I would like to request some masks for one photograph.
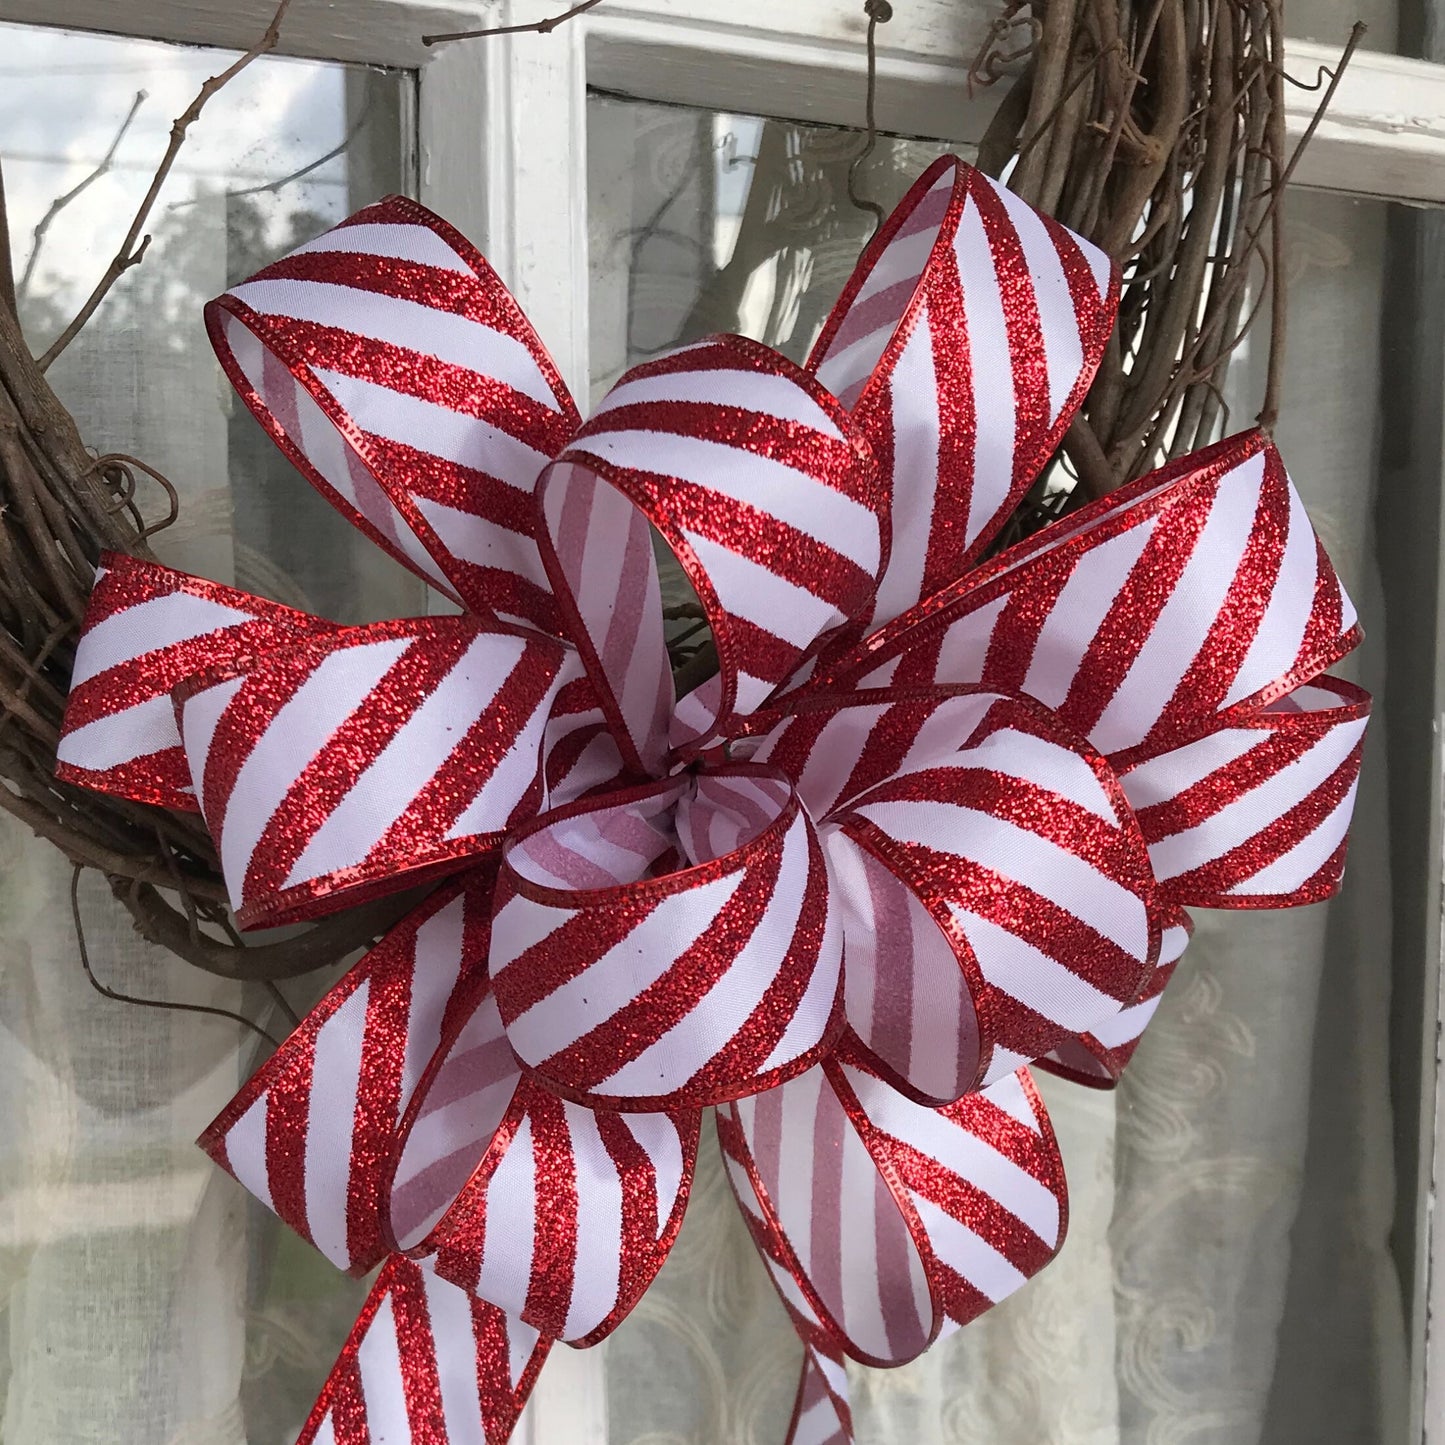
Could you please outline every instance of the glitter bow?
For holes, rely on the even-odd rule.
[[[461,608],[459,613],[347,628],[134,558],[105,558],[77,656],[59,763],[69,781],[205,816],[242,926],[287,924],[426,883],[434,888],[316,1007],[202,1137],[213,1158],[344,1270],[382,1272],[303,1433],[309,1445],[501,1443],[509,1436],[551,1343],[600,1341],[645,1292],[680,1228],[705,1109],[712,1108],[738,1204],[805,1347],[792,1445],[851,1440],[843,1358],[896,1366],[1017,1288],[1057,1252],[1066,1223],[1063,1170],[1028,1064],[1105,1086],[1117,1078],[1189,937],[1185,907],[1287,907],[1329,897],[1340,878],[1369,698],[1322,673],[1359,640],[1354,615],[1271,444],[1250,432],[1173,463],[990,558],[989,546],[1053,453],[1088,387],[1114,320],[1118,278],[1100,252],[951,157],[925,173],[864,255],[804,369],[738,336],[711,337],[629,371],[584,424],[534,332],[486,262],[447,223],[402,198],[372,206],[211,304],[208,329],[235,388],[286,455],[359,529]],[[669,664],[653,537],[675,553],[712,631],[719,672],[678,701]]]

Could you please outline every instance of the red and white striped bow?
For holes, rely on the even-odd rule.
[[[432,880],[436,889],[335,987],[204,1134],[210,1154],[343,1269],[383,1271],[303,1434],[305,1442],[494,1445],[508,1437],[552,1341],[589,1345],[613,1330],[651,1282],[681,1224],[704,1110],[711,1106],[742,1212],[806,1348],[792,1445],[851,1440],[843,1358],[898,1365],[1019,1286],[1059,1249],[1067,1213],[1061,1164],[1028,1064],[1104,1085],[1116,1080],[1189,937],[1184,906],[1285,907],[1326,898],[1338,884],[1369,699],[1323,672],[1358,641],[1354,615],[1270,443],[1252,432],[1179,461],[985,562],[987,547],[1056,447],[1089,384],[1114,319],[1117,279],[1103,255],[955,159],[925,173],[865,254],[805,369],[740,337],[711,337],[630,371],[584,424],[535,335],[487,263],[443,221],[401,198],[370,207],[210,305],[209,331],[236,389],[287,455],[359,528],[462,608],[461,614],[346,628],[142,561],[106,558],[77,657],[59,764],[66,779],[206,817],[242,924],[274,926]],[[653,534],[679,558],[712,627],[721,670],[679,702],[665,646]]]

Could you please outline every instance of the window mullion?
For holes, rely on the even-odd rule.
[[[544,36],[528,34],[445,48],[423,69],[421,83],[421,198],[473,238],[516,296],[585,411],[588,370],[588,268],[586,210],[586,83],[583,32],[579,25]]]

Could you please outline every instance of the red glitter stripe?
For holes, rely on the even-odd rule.
[[[982,667],[982,675],[989,685],[1007,691],[1021,691],[1027,676],[1041,632],[1057,606],[1062,592],[1072,574],[1072,568],[1043,560],[1036,564],[1027,578],[1021,580],[1007,592],[1007,599],[992,628]],[[929,653],[936,658],[946,637],[946,630],[940,628],[937,638],[937,649]],[[908,665],[908,654],[904,655],[904,667]]]
[[[584,453],[570,451],[565,455],[587,465],[600,465],[603,474],[630,494],[650,517],[666,527],[683,529],[734,550],[742,534],[747,533],[746,559],[770,570],[773,574],[831,604],[846,616],[862,604],[874,586],[872,576],[843,554],[779,518],[701,483],[644,471],[612,467]]]
[[[714,631],[720,654],[728,667],[770,683],[780,684],[786,681],[798,667],[801,654],[797,646],[779,637],[765,628],[733,613],[726,613],[718,619]]]
[[[447,1445],[450,1439],[441,1391],[437,1357],[438,1343],[434,1337],[424,1284],[417,1269],[397,1272],[392,1294],[392,1304],[399,1360],[400,1382],[405,1402],[411,1437],[409,1445]]]
[[[411,497],[423,497],[491,523],[522,538],[535,540],[538,530],[538,517],[532,490],[476,469],[466,467],[436,455],[369,432],[366,438],[367,452],[376,459],[378,471],[398,477]]]
[[[383,1212],[382,1190],[391,1159],[395,1132],[400,1117],[405,1044],[411,1014],[417,926],[409,918],[404,931],[398,930],[369,954],[357,971],[368,975],[368,993],[352,1132],[346,1207],[347,1250],[354,1267],[369,1268],[388,1251],[380,1225]]]
[[[609,1316],[623,1317],[643,1294],[653,1278],[662,1223],[658,1209],[667,1202],[659,1199],[657,1174],[653,1160],[621,1117],[602,1110],[594,1113],[598,1133],[621,1181],[621,1261],[617,1307]]]
[[[819,737],[837,715],[833,712],[819,709],[788,718],[775,736],[770,740],[766,750],[766,762],[795,780],[801,777],[818,743]]]
[[[1153,961],[1127,951],[1045,895],[1005,873],[973,861],[920,848],[902,848],[919,879],[919,888],[943,895],[1025,941],[1097,989],[1122,1003],[1134,999]],[[967,934],[967,923],[958,925]]]
[[[934,1257],[931,1263],[931,1277],[947,1316],[958,1325],[967,1325],[993,1307],[994,1301],[952,1268]]]
[[[1076,856],[1115,883],[1144,895],[1152,882],[1149,867],[1138,833],[1114,820],[1103,818],[1048,786],[981,767],[967,766],[967,752],[959,755],[964,765],[917,769],[882,784],[853,801],[852,808],[883,806],[893,802],[921,802],[972,810],[1018,826]],[[960,832],[966,832],[969,820],[960,818]]]
[[[243,765],[282,708],[300,691],[314,671],[314,659],[308,651],[304,664],[297,658],[284,659],[289,666],[270,665],[264,672],[247,676],[238,691],[220,715],[197,789],[209,831],[214,839],[222,840],[228,805]]]
[[[976,204],[992,254],[999,296],[1004,314],[1012,376],[1015,431],[1012,483],[1006,496],[973,543],[973,556],[986,547],[1034,479],[1037,443],[1050,427],[1050,385],[1041,317],[1025,252],[1004,203],[981,175],[974,180],[969,193]]]
[[[1053,1258],[1057,1250],[1026,1225],[1001,1201],[970,1179],[953,1171],[945,1162],[923,1154],[904,1143],[885,1135],[888,1158],[907,1186],[978,1236],[1026,1276],[1033,1276]],[[1029,1153],[1036,1152],[1039,1142],[1036,1135]],[[1024,1159],[1012,1158],[1013,1162],[1025,1168]]]
[[[184,791],[191,786],[191,775],[184,751],[178,746],[142,756],[107,769],[97,770],[63,762],[56,764],[55,775],[58,780],[92,790],[181,811],[199,812],[199,805],[193,792]]]
[[[100,565],[104,570],[97,580],[86,611],[83,630],[89,630],[111,616],[147,601],[180,593],[200,598],[280,624],[288,623],[306,629],[332,625],[301,611],[215,582],[125,554],[106,552],[101,555]]]
[[[317,619],[306,619],[310,626],[280,625],[266,618],[222,628],[129,658],[75,686],[67,701],[63,733],[68,734],[101,717],[115,715],[170,691],[185,678],[216,667],[235,668],[271,650],[338,631],[333,625]]]
[[[972,352],[958,258],[952,247],[936,257],[929,271],[925,323],[929,329],[938,393],[931,404],[936,408],[939,440],[924,567],[918,594],[925,597],[960,576],[979,547],[969,545],[969,531],[975,507],[976,463],[976,402]]]
[[[581,907],[576,914],[512,961],[497,977],[497,1000],[505,1021],[512,1021],[594,965],[601,957],[634,930],[664,899],[653,896],[650,909],[631,902],[626,910]],[[507,896],[499,890],[495,912],[500,913]],[[500,886],[505,888],[505,872]]]
[[[528,1109],[535,1169],[536,1222],[530,1281],[523,1318],[545,1333],[560,1338],[564,1336],[574,1285],[578,1246],[578,1175],[565,1104],[539,1088],[533,1088]]]
[[[941,698],[933,702],[906,702],[883,708],[870,728],[868,738],[848,779],[840,793],[835,807],[895,775],[917,740],[919,733],[932,715],[945,700]]]
[[[1257,874],[1316,831],[1341,804],[1358,777],[1363,748],[1363,739],[1329,777],[1304,799],[1240,845],[1188,872],[1161,883],[1161,893],[1177,903],[1196,906],[1241,906],[1241,895],[1231,893],[1231,888]]]
[[[1205,507],[1217,498],[1217,489],[1211,489],[1207,503],[1203,497],[1192,498],[1190,505],[1171,508],[1160,515],[1149,538],[1083,656],[1058,713],[1075,730],[1087,736],[1097,724],[1152,633],[1203,533]]]
[[[371,1437],[359,1362],[354,1349],[350,1353],[344,1354],[336,1367],[331,1405],[331,1420],[334,1436],[339,1445],[371,1445]],[[367,1317],[364,1326],[358,1321],[359,1334],[371,1325],[371,1318]]]
[[[1147,841],[1153,843],[1198,825],[1270,779],[1313,748],[1332,730],[1329,723],[1321,723],[1319,714],[1281,715],[1279,727],[1259,730],[1257,745],[1178,794],[1137,810],[1136,817]]]
[[[760,1083],[767,1078],[773,1088],[807,1069],[830,1047],[837,1027],[826,1030],[818,1046],[762,1076],[758,1071],[779,1043],[818,967],[828,909],[828,879],[821,849],[810,829],[809,838],[809,875],[805,886],[804,903],[781,967],[760,1003],[733,1039],[687,1085],[689,1095],[712,1097],[729,1086],[729,1082],[753,1078]],[[834,1025],[841,1024],[841,975],[839,994],[835,1001]]]
[[[293,1039],[295,1047],[284,1069],[270,1081],[265,1104],[265,1156],[272,1206],[279,1217],[310,1242],[312,1237],[306,1206],[305,1167],[316,1038],[316,1030]]]
[[[517,336],[513,321],[513,303],[500,286],[486,286],[473,275],[412,260],[357,251],[327,251],[296,252],[269,264],[250,278],[254,281],[318,282],[355,291],[410,301],[435,311],[460,316],[508,336]],[[529,337],[516,337],[526,343]]]
[[[1324,546],[1316,536],[1316,582],[1313,601],[1299,654],[1290,673],[1302,680],[1332,663],[1338,656],[1343,617],[1343,599],[1340,585]]]

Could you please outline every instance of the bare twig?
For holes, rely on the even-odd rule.
[[[136,515],[140,539],[147,539],[174,524],[179,514],[179,494],[174,484],[157,470],[139,459],[124,453],[109,453],[97,458],[93,468],[103,475],[108,468],[117,467],[129,478],[129,492],[122,497],[122,504],[131,504],[134,494],[134,478],[130,471],[131,467],[138,469],[151,478],[166,493],[168,508],[166,516],[156,523],[146,524]]]
[[[582,0],[566,11],[535,22],[528,22],[449,33],[426,35],[422,37],[423,45],[430,46],[447,42],[527,33],[548,34],[565,23],[597,7],[603,0]]]
[[[867,70],[865,108],[866,132],[863,145],[850,164],[847,173],[847,192],[851,205],[875,217],[874,232],[881,226],[885,218],[884,208],[875,201],[861,196],[857,189],[857,177],[862,166],[876,148],[878,137],[876,114],[877,82],[877,54],[876,35],[878,26],[890,22],[893,12],[889,0],[865,0],[864,11],[868,18],[866,37],[866,60]]]
[[[292,0],[281,0],[263,36],[230,66],[205,81],[191,103],[173,124],[169,144],[118,251],[95,288],[72,320],[37,361],[40,371],[46,371],[81,331],[115,284],[125,272],[141,262],[152,238],[142,233],[162,189],[169,176],[186,138],[187,133],[211,98],[257,59],[275,49],[280,40],[280,29]]]
[[[72,189],[54,200],[33,230],[31,249],[17,288],[19,297],[23,297],[27,294],[49,229],[58,215],[78,198],[93,184],[111,170],[118,149],[132,125],[142,105],[147,98],[147,92],[143,89],[137,92],[108,149],[98,165]]]
[[[1321,100],[1283,169],[1279,172],[1277,182],[1270,187],[1264,207],[1253,225],[1246,230],[1244,237],[1247,250],[1258,246],[1261,235],[1282,204],[1284,193],[1309,143],[1321,124],[1342,79],[1349,62],[1367,30],[1366,24],[1357,21],[1352,28],[1350,37]],[[1229,278],[1227,289],[1231,298],[1236,290],[1244,285],[1248,273],[1242,267],[1233,271]],[[1200,345],[1216,328],[1202,330],[1196,343],[1181,364],[1187,366],[1195,359]],[[1275,364],[1282,366],[1282,354]]]
[[[18,308],[10,247],[3,169],[0,165],[0,309],[8,308],[12,313]]]
[[[240,1013],[218,1007],[138,997],[118,991],[101,982],[94,972],[88,953],[79,901],[79,882],[84,868],[78,865],[73,870],[70,894],[73,920],[81,965],[90,984],[101,995],[113,1001],[135,1006],[212,1016],[241,1024],[271,1044],[274,1049],[280,1042],[260,1025]]]

